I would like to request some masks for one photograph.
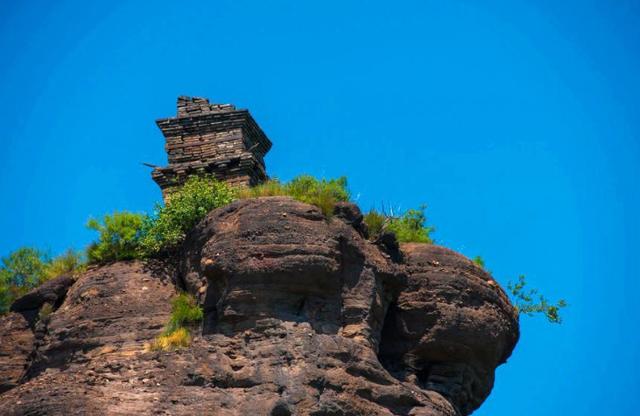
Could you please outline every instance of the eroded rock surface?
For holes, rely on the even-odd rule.
[[[15,387],[26,371],[29,362],[29,358],[34,348],[35,338],[27,320],[19,313],[11,312],[0,318],[0,393]]]
[[[188,415],[413,415],[450,416],[467,414],[481,404],[492,388],[495,367],[507,359],[518,338],[517,316],[504,293],[488,274],[456,252],[432,245],[414,244],[400,246],[368,242],[357,206],[339,205],[333,218],[328,221],[317,208],[282,196],[239,201],[211,212],[189,235],[174,269],[165,263],[120,262],[87,272],[72,285],[62,303],[48,318],[38,324],[41,334],[31,348],[19,385],[0,396],[0,414],[130,415],[135,414]],[[195,295],[204,308],[205,318],[189,347],[175,352],[148,352],[144,345],[157,335],[169,318],[170,300],[177,286]],[[9,342],[0,349],[0,379],[16,380],[15,372],[3,365],[2,354],[14,354]],[[28,324],[15,324],[16,337],[31,333]],[[0,326],[12,319],[21,322],[17,316],[9,315],[0,319]]]

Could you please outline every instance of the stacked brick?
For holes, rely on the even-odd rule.
[[[182,184],[190,175],[201,174],[212,174],[218,179],[239,186],[253,186],[267,179],[264,157],[271,147],[272,143],[263,132],[246,109],[237,109],[231,104],[211,104],[206,98],[192,97],[179,97],[177,105],[177,117],[157,120],[157,124],[165,137],[169,164],[165,167],[155,168],[152,172],[152,177],[162,190],[164,196],[172,187]]]

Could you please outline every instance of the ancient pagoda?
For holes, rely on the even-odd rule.
[[[246,109],[236,109],[232,104],[211,104],[207,98],[180,96],[177,101],[177,116],[155,121],[166,139],[165,149],[168,155],[168,167],[155,167],[152,173],[152,179],[161,187],[164,197],[172,187],[182,184],[191,174],[213,174],[217,179],[239,186],[253,186],[267,179],[264,157],[273,145]]]

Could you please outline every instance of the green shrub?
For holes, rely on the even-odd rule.
[[[0,313],[7,312],[11,304],[15,299],[23,295],[43,282],[46,278],[46,256],[40,251],[34,248],[28,247],[22,247],[9,254],[7,257],[2,258],[0,269]]]
[[[72,249],[68,249],[65,253],[54,258],[46,264],[44,273],[45,275],[45,280],[54,278],[64,274],[74,276],[86,270],[86,263],[83,254]]]
[[[141,240],[141,250],[146,255],[152,255],[165,250],[172,250],[180,244],[191,229],[212,210],[230,203],[235,199],[236,191],[226,183],[215,180],[212,176],[191,176],[183,186],[175,188],[168,196],[166,204],[156,206],[154,215],[145,221],[143,234]]]
[[[147,346],[147,350],[158,351],[169,351],[177,349],[181,347],[187,347],[190,343],[191,339],[189,331],[185,326],[193,324],[202,320],[203,316],[202,308],[198,305],[194,297],[185,293],[181,293],[172,300],[172,306],[171,317],[162,334],[155,338],[153,342]]]
[[[479,255],[475,257],[472,260],[475,264],[484,269],[485,267],[485,263],[484,259],[480,256]]]
[[[512,297],[516,308],[520,314],[524,314],[530,316],[540,313],[544,314],[550,323],[561,323],[562,319],[559,310],[567,306],[566,300],[561,299],[555,304],[551,304],[544,296],[539,294],[537,289],[531,289],[525,290],[526,284],[525,276],[520,275],[517,283],[508,282],[508,289]]]
[[[333,210],[336,203],[347,201],[351,198],[347,186],[347,181],[346,177],[342,177],[328,180],[323,179],[319,180],[309,175],[302,175],[295,178],[286,184],[287,194],[300,201],[318,206],[326,217],[333,215]]]
[[[301,175],[296,177],[287,183],[281,183],[277,180],[270,180],[264,183],[251,188],[244,188],[239,191],[239,198],[247,198],[265,196],[289,196],[299,201],[317,206],[323,213],[326,217],[330,217],[337,202],[347,201],[351,198],[347,186],[347,181],[345,177],[327,180],[315,178],[309,175]]]
[[[145,216],[140,214],[123,211],[124,212],[116,212],[112,215],[105,215],[101,222],[95,219],[90,219],[87,224],[87,228],[97,231],[99,235],[98,241],[91,244],[87,250],[87,255],[89,263],[104,263],[114,261],[132,259],[140,257],[140,247],[139,247]]]
[[[65,274],[75,275],[84,270],[85,265],[81,255],[73,250],[69,250],[63,254],[52,259],[44,252],[30,247],[22,247],[11,253],[1,261],[0,272],[0,313],[6,312],[13,301],[49,279]]]
[[[384,231],[390,220],[390,217],[374,209],[373,209],[364,215],[363,221],[367,226],[368,232],[372,239],[374,239],[378,236]]]
[[[170,320],[165,329],[164,334],[166,335],[172,333],[186,324],[192,324],[201,321],[203,317],[203,312],[201,307],[197,303],[194,297],[182,292],[172,300],[172,311]]]
[[[409,242],[432,243],[431,233],[435,231],[434,227],[426,225],[425,205],[417,209],[410,209],[401,215],[397,216],[390,215],[373,210],[369,211],[364,217],[364,221],[366,224],[372,239],[377,238],[382,232],[389,231],[395,233],[398,242],[405,243]]]

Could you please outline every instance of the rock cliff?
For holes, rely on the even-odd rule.
[[[0,415],[155,415],[417,415],[448,416],[469,414],[485,400],[492,388],[495,368],[508,358],[518,339],[518,315],[492,276],[461,255],[437,245],[415,244],[397,245],[392,238],[375,244],[367,240],[360,212],[355,205],[340,204],[330,220],[315,207],[283,196],[242,200],[210,212],[189,235],[177,259],[119,262],[89,270],[75,281],[61,276],[16,302],[11,313],[0,318]],[[148,352],[144,346],[159,334],[170,315],[170,299],[181,289],[196,296],[204,311],[204,319],[189,347],[173,352]],[[46,303],[54,310],[47,316],[39,312]]]

